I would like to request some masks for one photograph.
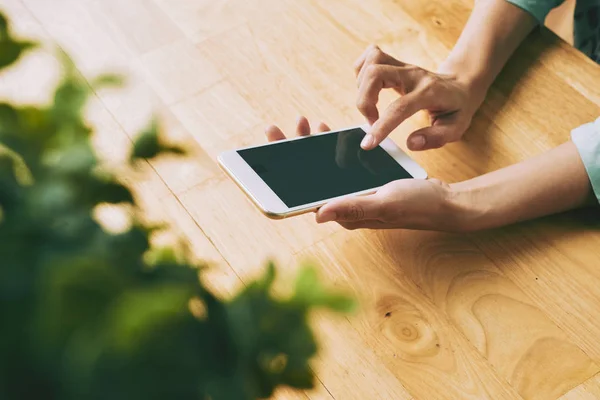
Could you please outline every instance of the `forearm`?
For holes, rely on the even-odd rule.
[[[460,228],[468,231],[492,228],[556,213],[583,206],[591,197],[591,186],[583,163],[573,142],[569,141],[553,150],[528,160],[467,181],[451,185],[452,201],[458,211]]]
[[[503,0],[477,0],[470,17],[457,43],[446,60],[439,67],[439,73],[455,75],[458,80],[462,81],[472,89],[477,109],[483,100],[489,88],[512,54],[537,23],[535,19],[527,12]]]

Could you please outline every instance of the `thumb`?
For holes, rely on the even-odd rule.
[[[412,151],[419,151],[439,148],[450,142],[455,141],[457,136],[455,133],[456,127],[445,125],[436,125],[434,126],[426,127],[413,132],[407,139],[407,146]]]
[[[379,204],[376,193],[371,195],[350,197],[333,201],[325,205],[319,209],[316,215],[316,219],[318,223],[323,223],[331,221],[343,221],[350,222],[373,219],[377,219],[380,214]]]

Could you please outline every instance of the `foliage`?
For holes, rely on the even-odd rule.
[[[121,234],[107,232],[93,217],[96,207],[103,204],[127,204],[133,210],[139,209],[129,188],[102,168],[89,140],[93,130],[82,117],[87,100],[95,87],[119,84],[119,77],[104,75],[87,84],[64,55],[65,72],[51,104],[40,106],[0,102],[0,322],[0,398],[5,399],[226,399],[239,400],[269,397],[279,385],[310,389],[315,378],[308,362],[318,349],[307,321],[310,310],[320,307],[345,312],[354,306],[349,298],[330,294],[321,287],[312,268],[301,271],[293,295],[283,300],[270,294],[276,271],[270,264],[263,278],[247,286],[231,300],[220,300],[204,287],[192,263],[168,248],[152,249],[149,242],[154,229],[137,220]],[[131,156],[132,164],[141,157],[154,157],[165,152],[182,153],[181,149],[160,143],[158,125],[154,121],[135,143]],[[0,70],[13,64],[26,51],[36,44],[12,38],[6,18],[0,14]]]

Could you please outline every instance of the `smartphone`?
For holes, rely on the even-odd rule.
[[[387,138],[373,150],[366,151],[359,147],[368,127],[362,126],[285,140],[257,146],[224,152],[218,156],[219,164],[263,213],[271,219],[281,219],[316,210],[327,202],[337,198],[374,193],[380,187],[392,181],[400,179],[426,179],[427,175],[424,169],[406,155],[391,139]]]

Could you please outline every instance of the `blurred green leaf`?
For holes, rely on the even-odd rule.
[[[160,325],[168,324],[182,315],[190,314],[187,305],[193,293],[191,288],[178,285],[164,284],[153,287],[137,289],[131,289],[121,297],[110,311],[111,315],[108,320],[110,324],[109,331],[116,346],[124,351],[129,351],[138,346],[142,346],[146,335],[152,334]]]
[[[35,317],[36,344],[44,346],[43,353],[51,358],[57,356],[56,351],[60,345],[65,344],[74,331],[86,327],[98,328],[99,316],[103,315],[107,307],[126,287],[126,281],[119,271],[104,264],[102,260],[96,260],[84,258],[65,259],[57,258],[52,264],[40,271],[40,278],[37,291],[41,301],[44,305]]]
[[[0,12],[0,40],[5,40],[8,36],[8,21],[4,15]]]
[[[118,88],[124,86],[125,80],[123,76],[116,74],[103,74],[91,80],[91,86],[95,89],[99,89],[109,87],[113,87]]]
[[[124,203],[134,203],[133,195],[129,189],[125,186],[119,183],[115,182],[97,182],[93,189],[96,194],[94,200],[98,203],[109,203],[113,204]]]
[[[61,121],[63,124],[68,123],[72,124],[75,122],[80,120],[82,111],[90,91],[86,86],[73,76],[67,76],[63,81],[55,93],[53,111],[55,121]]]
[[[357,306],[356,302],[349,296],[333,293],[324,289],[319,280],[315,267],[304,267],[301,271],[296,282],[295,300],[311,305],[325,307],[335,311],[346,313],[353,312]]]
[[[0,69],[4,68],[14,63],[24,52],[33,48],[37,45],[33,42],[23,41],[13,41],[9,39],[0,40]]]
[[[158,122],[155,118],[148,127],[136,138],[130,160],[133,161],[140,158],[145,158],[149,159],[157,156],[162,153],[169,153],[178,155],[182,155],[186,154],[186,150],[180,147],[161,143],[160,139],[160,127]]]
[[[15,174],[15,160],[11,155],[5,152],[3,153],[0,152],[0,205],[8,209],[9,210],[20,202],[21,188]]]
[[[301,270],[293,296],[286,298],[271,293],[276,276],[275,264],[269,263],[263,276],[226,300],[216,297],[198,278],[200,270],[189,254],[181,254],[173,247],[153,247],[150,239],[156,227],[148,224],[129,187],[120,181],[119,169],[105,167],[97,156],[90,142],[92,131],[83,114],[92,89],[122,84],[120,76],[105,73],[88,83],[65,53],[58,49],[64,73],[50,105],[15,105],[8,102],[0,103],[0,322],[0,398],[10,400],[34,398],[76,400],[158,400],[174,398],[206,400],[252,400],[271,396],[278,387],[311,388],[315,379],[310,363],[318,348],[308,320],[311,311],[320,307],[347,312],[355,304],[345,296],[325,290],[313,269]],[[130,159],[151,158],[164,153],[185,154],[185,149],[162,142],[160,125],[155,118],[134,143]],[[34,43],[12,39],[7,19],[0,13],[0,67],[11,65]],[[124,203],[134,222],[115,234],[103,229],[96,220],[96,212],[111,211],[114,207],[97,208],[100,203]]]
[[[150,250],[144,254],[144,260],[148,266],[155,266],[163,264],[178,264],[178,259],[174,249],[166,247],[162,247],[160,248],[154,248]]]
[[[153,120],[149,126],[137,137],[134,143],[133,151],[131,157],[132,160],[138,158],[153,158],[159,153],[160,149],[158,134],[158,124],[156,120]]]

